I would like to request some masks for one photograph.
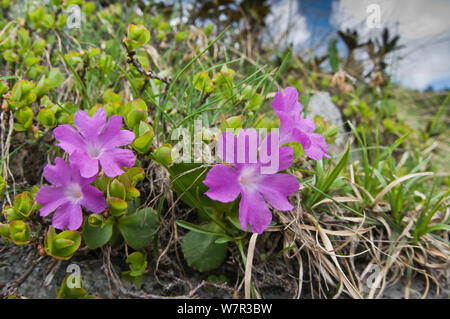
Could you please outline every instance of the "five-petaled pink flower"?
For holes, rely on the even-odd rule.
[[[239,218],[242,229],[247,230],[247,225],[250,224],[251,231],[260,234],[268,227],[272,219],[272,215],[266,202],[280,211],[287,211],[293,209],[286,197],[299,189],[299,183],[296,177],[285,173],[277,173],[290,167],[293,162],[293,149],[289,146],[278,148],[279,154],[279,166],[274,174],[261,174],[261,168],[264,164],[261,160],[261,154],[268,154],[269,136],[260,144],[259,158],[253,164],[249,156],[245,155],[249,153],[250,143],[243,143],[245,149],[237,147],[238,141],[248,130],[241,130],[237,138],[231,132],[224,132],[220,137],[219,145],[227,145],[230,139],[235,148],[231,151],[218,149],[219,153],[227,155],[234,152],[234,156],[221,156],[227,164],[219,164],[213,167],[207,174],[206,179],[202,182],[210,188],[205,194],[212,199],[225,203],[234,201],[241,193],[241,198],[239,206]],[[245,152],[243,162],[237,162],[238,152]]]
[[[328,151],[328,147],[324,137],[318,133],[313,133],[316,128],[313,118],[301,118],[302,105],[298,101],[298,93],[296,89],[292,87],[287,87],[283,93],[280,91],[276,93],[272,105],[275,112],[280,117],[280,134],[281,144],[292,142],[297,142],[301,144],[306,155],[315,160],[319,160],[323,157],[331,158],[326,154]]]
[[[113,116],[106,123],[106,112],[103,108],[99,108],[94,116],[90,117],[86,112],[81,110],[77,112],[74,117],[74,123],[78,132],[71,126],[67,124],[61,125],[54,129],[55,139],[59,141],[58,146],[70,154],[69,161],[73,168],[79,168],[82,177],[89,178],[97,175],[99,168],[99,162],[105,174],[110,177],[115,177],[124,173],[121,167],[132,167],[135,162],[135,157],[132,150],[117,148],[131,143],[135,139],[135,134],[131,131],[121,129],[122,123],[122,117],[117,115]]]
[[[83,178],[80,174],[79,170],[68,165],[62,158],[58,157],[55,160],[55,165],[48,164],[44,169],[43,174],[46,180],[55,186],[44,186],[36,193],[36,202],[43,205],[40,210],[40,216],[44,217],[56,210],[53,216],[52,223],[53,227],[57,229],[65,229],[66,227],[70,230],[76,230],[81,226],[83,218],[81,206],[92,212],[97,214],[103,212],[107,207],[107,203],[101,191],[89,184],[95,180],[96,176],[89,178]]]

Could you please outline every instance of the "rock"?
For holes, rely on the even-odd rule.
[[[314,92],[310,99],[308,107],[307,117],[313,117],[317,115],[321,116],[324,120],[334,125],[339,127],[339,130],[336,139],[334,143],[329,145],[330,151],[331,153],[338,154],[344,150],[346,146],[347,142],[348,136],[344,127],[344,124],[340,110],[338,108],[332,101],[329,92],[318,91]]]
[[[113,283],[109,283],[104,270],[104,266],[102,255],[92,252],[86,255],[74,256],[70,261],[62,261],[56,269],[55,276],[50,279],[48,287],[44,285],[45,280],[55,263],[55,259],[48,257],[41,261],[22,285],[18,289],[19,296],[37,299],[43,299],[56,298],[55,287],[59,287],[65,275],[69,274],[68,265],[79,265],[83,284],[88,294],[103,298],[118,298],[112,291],[116,289]],[[36,257],[36,251],[30,246],[16,246],[11,243],[6,247],[0,242],[0,284],[19,279],[29,268],[29,257]],[[122,280],[122,285],[129,291],[139,295],[148,293],[166,297],[184,295],[190,292],[187,285],[181,281],[175,281],[169,277],[171,269],[160,272],[157,279],[152,270],[144,275],[142,289],[138,290],[130,283]],[[232,290],[224,290],[208,287],[208,289],[200,289],[195,295],[200,298],[211,299],[226,299],[233,298]],[[395,284],[387,286],[381,298],[395,299],[404,297],[405,280],[399,280]],[[293,298],[282,287],[269,285],[260,291],[265,298]],[[415,276],[412,281],[410,298],[419,298],[428,288],[422,276]],[[433,285],[425,298],[432,299],[439,298],[447,300],[450,296],[450,284],[442,282],[440,294],[436,296]],[[124,256],[111,256],[112,266],[120,277],[123,271],[129,270],[128,266],[124,261]],[[207,278],[209,273],[201,274],[185,268],[186,276],[194,287]],[[309,291],[305,288],[301,297],[307,299],[311,298]],[[359,273],[365,268],[366,264],[355,263]],[[367,279],[363,288],[363,294],[368,294]]]

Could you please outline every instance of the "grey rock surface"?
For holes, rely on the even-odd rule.
[[[28,278],[18,289],[18,294],[27,298],[40,299],[49,299],[56,298],[55,287],[60,285],[63,279],[68,273],[68,266],[74,264],[80,267],[83,284],[88,294],[103,298],[118,298],[117,292],[113,283],[109,281],[105,273],[101,254],[97,251],[84,255],[74,256],[70,261],[57,261],[52,258],[44,258],[34,269]],[[190,289],[204,280],[204,275],[193,272],[188,277],[191,287],[184,282],[180,282],[169,278],[156,278],[151,272],[144,275],[142,289],[138,290],[130,283],[122,280],[122,285],[128,291],[136,295],[141,295],[149,294],[166,297],[187,295]],[[10,282],[19,278],[30,268],[30,260],[36,259],[36,251],[28,246],[16,246],[10,243],[6,248],[0,241],[0,283]],[[228,299],[233,298],[233,294],[229,290],[219,289],[212,287],[203,287],[196,292],[195,296],[201,298],[213,298]],[[399,280],[393,285],[385,288],[382,298],[391,299],[397,299],[404,298],[405,284],[404,280]],[[411,292],[409,298],[420,298],[426,289],[425,281],[420,277],[414,277],[411,286]],[[284,298],[289,299],[293,297],[279,288],[273,287],[263,292],[263,298]],[[111,261],[115,271],[119,275],[128,268],[123,258],[115,257]],[[450,286],[446,284],[437,298],[449,299]],[[427,296],[428,299],[436,298],[435,286],[432,286]],[[307,299],[311,297],[307,294],[302,297]],[[342,298],[347,298],[344,294]]]

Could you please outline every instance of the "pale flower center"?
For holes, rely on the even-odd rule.
[[[90,157],[94,159],[97,159],[103,154],[104,150],[102,146],[100,144],[96,143],[92,143],[87,146],[87,152]]]
[[[241,186],[241,187],[247,191],[252,192],[258,189],[258,182],[260,178],[260,176],[254,167],[245,167],[247,168],[243,168],[240,174],[238,179]]]
[[[65,192],[66,197],[73,203],[77,203],[82,200],[83,197],[81,188],[79,184],[73,183],[67,186],[64,192]]]

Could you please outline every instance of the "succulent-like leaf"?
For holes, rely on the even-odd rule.
[[[9,223],[9,235],[13,242],[17,245],[21,245],[28,244],[30,241],[31,231],[29,225],[24,222],[20,220],[15,220]]]
[[[44,240],[44,249],[47,254],[57,259],[66,260],[70,259],[72,256],[80,246],[81,242],[81,234],[77,231],[64,231],[58,234],[57,235],[54,228],[50,227],[46,236]]]

